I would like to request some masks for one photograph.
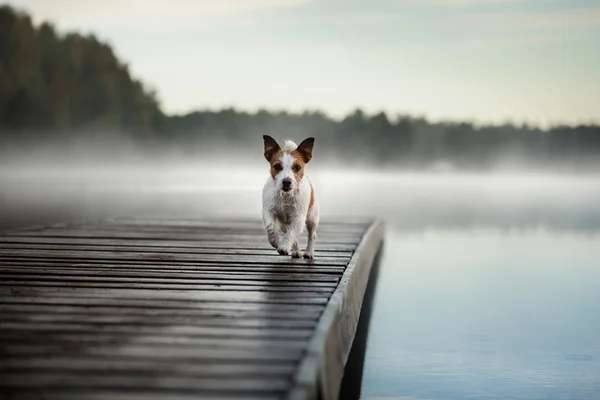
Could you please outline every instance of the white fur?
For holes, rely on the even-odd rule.
[[[286,140],[285,142],[282,150],[285,151],[293,151],[297,149],[297,145],[294,141],[290,140]]]
[[[273,179],[270,175],[263,188],[262,201],[262,215],[270,244],[281,254],[291,254],[295,258],[302,257],[299,240],[306,226],[308,237],[307,247],[304,254],[305,258],[314,258],[314,249],[317,236],[316,232],[319,222],[319,205],[316,191],[306,172],[300,182],[296,182],[292,168],[294,160],[290,152],[296,149],[297,145],[291,141],[286,141],[283,148],[282,169]],[[292,180],[292,189],[288,192],[282,191],[282,180],[287,177]],[[312,187],[313,193],[313,205],[310,213],[308,213]]]

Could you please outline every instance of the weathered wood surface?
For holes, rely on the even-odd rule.
[[[115,219],[75,224],[64,224],[11,231],[0,236],[0,398],[18,399],[318,399],[337,399],[342,374],[352,343],[371,266],[383,239],[383,224],[369,221],[322,222],[314,260],[298,260],[278,255],[270,246],[259,221],[154,219]]]

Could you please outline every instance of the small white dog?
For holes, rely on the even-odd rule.
[[[286,141],[282,149],[271,136],[264,135],[264,156],[270,164],[270,176],[264,186],[262,200],[262,214],[269,242],[282,255],[290,255],[294,258],[302,257],[299,239],[306,225],[308,236],[308,242],[304,258],[313,259],[317,235],[316,231],[319,223],[319,206],[315,189],[313,185],[305,171],[306,164],[311,160],[314,142],[314,138],[308,138],[298,145],[291,141]]]

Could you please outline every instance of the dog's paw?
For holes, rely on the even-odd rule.
[[[277,236],[275,235],[268,235],[268,239],[271,246],[276,249],[279,247],[279,240]]]
[[[292,253],[291,257],[294,258],[302,258],[302,253],[298,251],[299,252],[292,252]]]
[[[306,252],[303,256],[305,259],[314,259],[314,253],[310,252]]]
[[[288,255],[292,249],[284,247],[281,246],[277,248],[277,252],[281,255]]]

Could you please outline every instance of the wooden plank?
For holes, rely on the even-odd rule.
[[[0,239],[0,248],[15,250],[55,250],[74,249],[78,251],[105,251],[109,250],[121,252],[130,252],[134,253],[151,252],[159,252],[163,254],[184,254],[191,255],[208,254],[225,255],[264,256],[279,257],[279,254],[273,249],[268,250],[254,249],[247,249],[215,248],[217,249],[188,247],[179,248],[170,246],[129,246],[121,244],[112,244],[109,249],[107,245],[89,244],[83,244],[59,241],[53,244],[39,243],[9,242],[2,242]],[[315,253],[317,258],[325,257],[328,258],[341,258],[348,262],[352,254],[352,251],[316,251]]]
[[[183,299],[163,296],[162,291],[160,296],[136,297],[120,295],[117,290],[103,290],[108,293],[98,293],[98,289],[91,289],[83,291],[46,289],[34,288],[35,290],[19,288],[10,290],[10,297],[0,297],[0,304],[9,304],[15,307],[22,304],[48,305],[54,307],[61,305],[81,306],[89,310],[98,307],[113,306],[126,309],[137,308],[144,310],[163,309],[174,311],[191,309],[212,310],[264,310],[268,312],[281,311],[296,314],[303,310],[316,310],[320,312],[327,301],[317,297],[301,297],[296,294],[278,297],[281,293],[269,293],[269,297],[256,298],[241,295],[253,295],[249,292],[238,293],[234,298],[209,297],[189,299]],[[0,294],[8,292],[0,287]],[[204,294],[219,294],[219,292],[208,292]]]
[[[267,306],[261,303],[245,302],[234,302],[230,303],[212,302],[199,306],[198,302],[191,301],[189,302],[136,299],[123,299],[76,297],[38,297],[14,296],[10,298],[0,298],[0,309],[5,311],[12,310],[16,312],[25,312],[30,309],[38,310],[45,313],[56,312],[77,312],[82,309],[85,314],[107,312],[114,314],[130,314],[141,313],[145,315],[183,313],[229,315],[228,313],[254,312],[268,317],[277,318],[279,313],[284,316],[291,316],[301,318],[306,315],[317,318],[323,310],[323,304],[282,304],[274,303]]]
[[[0,358],[0,376],[9,371],[25,372],[30,370],[41,371],[61,371],[65,372],[78,371],[87,371],[92,374],[101,374],[111,371],[116,373],[147,374],[161,375],[167,373],[174,373],[184,376],[222,377],[237,376],[250,378],[255,376],[286,377],[293,373],[295,366],[291,364],[279,363],[275,365],[251,363],[198,363],[187,360],[173,360],[140,358],[136,359],[121,359],[117,362],[104,358],[91,359],[84,355],[74,355],[67,359],[55,358],[51,359],[40,357]],[[268,344],[274,341],[263,341],[262,343]],[[245,341],[250,344],[255,343],[250,340]],[[282,343],[297,343],[288,341]]]
[[[133,252],[103,251],[54,250],[25,250],[0,248],[0,257],[5,258],[37,258],[50,259],[54,258],[83,260],[84,259],[118,260],[162,262],[197,263],[218,263],[223,264],[232,263],[301,265],[336,266],[344,266],[348,263],[344,259],[336,258],[329,258],[325,257],[313,260],[299,259],[293,259],[288,256],[273,257],[256,255],[251,257],[243,255],[187,254],[166,254],[158,252],[147,252],[137,253]]]
[[[165,393],[158,391],[141,388],[135,391],[122,391],[100,388],[96,388],[92,391],[84,389],[68,388],[63,388],[59,390],[54,390],[50,387],[43,390],[44,395],[43,400],[79,400],[83,399],[88,400],[165,400]],[[235,393],[227,392],[211,393],[203,392],[200,396],[202,400],[276,400],[281,398],[281,394],[263,393]],[[18,395],[11,396],[10,400],[39,400],[40,389],[33,389],[19,388]],[[189,392],[172,390],[168,392],[168,400],[199,400],[199,394],[196,392]],[[12,391],[17,392],[15,387]],[[3,382],[0,377],[0,384]]]
[[[169,248],[174,249],[192,249],[201,251],[202,249],[213,250],[224,250],[236,252],[253,251],[267,252],[273,255],[274,249],[265,241],[257,244],[247,243],[236,243],[232,247],[232,243],[220,242],[211,242],[183,241],[164,239],[157,241],[130,239],[126,241],[116,238],[69,238],[67,242],[62,238],[30,236],[21,236],[13,235],[11,236],[0,236],[0,243],[11,245],[17,243],[36,243],[85,245],[105,246],[117,248],[138,247],[145,247],[161,249]],[[316,249],[316,255],[320,252],[328,255],[339,252],[349,252],[351,255],[356,246],[352,244],[328,244],[326,248],[321,247]]]
[[[313,330],[309,328],[287,328],[264,326],[247,327],[231,326],[193,326],[183,325],[157,326],[136,324],[124,325],[93,325],[73,322],[60,324],[42,323],[31,324],[23,322],[0,322],[0,330],[7,332],[20,332],[37,333],[36,337],[42,341],[44,335],[55,335],[65,333],[76,333],[80,334],[99,333],[124,335],[124,340],[144,335],[161,335],[168,334],[174,336],[199,337],[206,337],[226,339],[234,338],[277,339],[299,340],[311,337]]]
[[[61,266],[53,267],[35,267],[18,265],[14,267],[3,267],[0,271],[0,277],[6,276],[61,275],[111,277],[158,278],[180,278],[197,280],[221,282],[231,280],[238,282],[253,281],[263,281],[304,282],[314,282],[318,285],[337,286],[338,276],[324,273],[320,274],[312,271],[307,271],[300,273],[292,273],[279,271],[275,273],[256,271],[234,272],[223,269],[218,272],[205,272],[201,270],[187,271],[168,269],[146,269],[140,268],[133,271],[129,269],[108,268],[102,267],[86,269],[65,268]]]
[[[7,234],[9,236],[34,236],[64,238],[87,238],[110,239],[120,238],[127,239],[152,240],[162,241],[163,240],[173,240],[203,242],[219,243],[228,244],[231,248],[240,243],[264,244],[267,235],[261,236],[249,234],[247,235],[228,235],[226,240],[222,237],[216,236],[211,234],[195,233],[173,233],[137,231],[125,232],[106,230],[96,230],[92,231],[82,230],[52,230],[37,231],[12,232]],[[322,237],[319,235],[318,243],[327,244],[345,244],[356,245],[360,239],[359,235],[343,236],[332,235],[331,237]],[[300,238],[301,243],[306,243],[306,238],[303,234]]]
[[[159,270],[164,269],[186,271],[213,271],[217,272],[228,271],[236,271],[240,272],[259,271],[271,273],[326,273],[341,274],[345,267],[341,265],[321,265],[313,263],[306,263],[301,260],[297,262],[293,258],[288,264],[270,263],[259,263],[255,264],[238,262],[229,264],[213,262],[194,262],[190,263],[170,262],[158,263],[147,260],[129,260],[95,259],[82,260],[78,259],[50,258],[35,257],[31,258],[9,257],[4,258],[0,257],[0,266],[18,267],[33,266],[40,266],[45,267],[57,266],[70,267],[79,266],[83,269],[95,266],[118,269],[133,268]]]
[[[40,263],[47,265],[54,263],[68,265],[88,265],[92,264],[113,266],[115,267],[123,265],[138,265],[147,268],[170,268],[196,269],[217,268],[229,270],[229,267],[239,267],[260,270],[261,267],[266,271],[275,273],[279,271],[284,271],[291,268],[301,273],[302,270],[307,271],[332,270],[336,273],[341,273],[345,267],[337,263],[320,263],[314,260],[290,259],[286,262],[268,262],[264,261],[250,262],[242,262],[238,261],[229,263],[218,260],[210,261],[173,261],[165,260],[164,262],[148,259],[114,259],[110,257],[106,258],[91,258],[89,259],[53,257],[49,258],[45,257],[0,257],[0,265],[36,265]]]
[[[250,361],[254,363],[292,363],[300,357],[302,349],[290,347],[278,348],[229,348],[218,348],[213,345],[205,346],[199,346],[195,344],[176,344],[158,345],[154,343],[140,344],[133,344],[126,340],[116,346],[112,343],[103,343],[96,345],[87,343],[82,352],[89,358],[132,359],[167,359],[190,360],[202,360],[207,361],[211,360],[236,361]],[[4,343],[0,346],[3,350],[3,356],[7,358],[13,358],[48,355],[63,356],[65,352],[65,344],[58,344]]]
[[[84,319],[94,318],[100,316],[115,318],[131,318],[142,317],[163,318],[167,317],[197,319],[207,318],[244,319],[248,320],[252,319],[261,320],[267,319],[290,320],[288,319],[315,321],[320,315],[322,311],[321,307],[311,309],[297,308],[292,315],[289,310],[254,309],[230,310],[212,310],[204,308],[184,309],[146,309],[96,305],[95,307],[77,306],[71,305],[59,306],[55,304],[28,304],[0,303],[0,320],[8,321],[15,316],[26,318],[31,318],[41,313],[44,319],[51,319],[53,314],[58,314],[64,317]]]
[[[41,314],[37,313],[16,313],[12,312],[0,313],[0,319],[4,322],[20,322],[49,323],[54,322],[60,324],[76,321],[82,323],[93,325],[124,325],[129,323],[154,325],[165,324],[186,324],[193,326],[200,324],[204,326],[231,326],[260,327],[264,326],[290,328],[310,328],[316,324],[316,318],[288,318],[283,317],[275,318],[269,316],[246,313],[245,318],[237,318],[224,315],[194,315],[177,313],[157,315],[145,314],[125,314],[121,313],[115,315],[79,313],[60,314],[54,313]]]
[[[154,272],[150,273],[120,272],[88,271],[73,272],[58,269],[38,270],[34,271],[16,268],[12,269],[4,268],[0,272],[0,278],[10,280],[48,280],[86,282],[93,282],[158,283],[171,284],[175,283],[200,285],[205,284],[228,286],[226,285],[259,286],[269,285],[278,286],[301,286],[308,285],[312,287],[326,287],[335,288],[338,280],[304,278],[294,279],[294,275],[244,274],[229,275],[223,274],[217,275],[189,273],[158,273]]]
[[[218,302],[235,303],[245,303],[268,304],[272,303],[287,304],[326,304],[329,299],[300,292],[276,292],[268,293],[257,291],[241,291],[237,292],[223,291],[202,291],[193,289],[181,290],[155,290],[141,289],[131,290],[127,288],[108,288],[56,287],[50,288],[36,285],[19,287],[3,286],[0,280],[0,297],[29,297],[34,296],[44,298],[53,298],[57,297],[68,298],[78,298],[101,299],[137,300],[141,302],[160,301],[187,303],[191,302],[198,303],[214,303]]]
[[[121,333],[108,333],[91,331],[74,333],[65,331],[60,333],[48,334],[44,339],[45,344],[69,346],[76,345],[80,346],[103,345],[117,345],[123,342],[142,344],[154,346],[166,346],[183,345],[203,348],[252,349],[262,349],[267,348],[277,351],[290,348],[300,351],[305,348],[305,343],[287,338],[279,338],[261,339],[244,337],[236,338],[230,338],[225,342],[222,338],[201,336],[177,336],[154,334],[147,334],[131,338]],[[0,339],[4,344],[15,343],[29,344],[36,339],[37,332],[6,331],[0,333]],[[0,360],[0,369],[2,362]]]
[[[259,284],[253,285],[227,285],[183,283],[179,284],[175,283],[162,283],[158,282],[148,283],[112,282],[98,282],[67,280],[60,280],[49,278],[45,280],[5,280],[0,283],[1,286],[18,287],[30,287],[34,286],[55,287],[71,287],[76,286],[82,288],[110,288],[164,290],[162,289],[176,290],[217,291],[223,292],[227,291],[236,292],[234,291],[266,292],[303,293],[314,296],[328,296],[333,292],[333,288],[329,288],[313,287],[308,285],[304,286]]]
[[[154,376],[124,376],[116,374],[107,374],[100,376],[96,376],[79,372],[67,374],[51,373],[45,372],[40,374],[32,373],[9,373],[3,375],[3,381],[10,382],[10,387],[28,389],[33,386],[46,389],[73,388],[83,388],[92,390],[100,388],[127,391],[143,388],[162,392],[166,394],[172,391],[217,392],[236,392],[241,394],[264,393],[277,393],[287,389],[288,384],[284,379],[254,378],[234,378],[226,379],[172,376],[168,375]]]
[[[190,272],[243,273],[294,274],[302,275],[309,274],[334,274],[338,280],[345,267],[341,266],[328,266],[324,267],[312,265],[308,268],[304,265],[291,266],[281,265],[274,266],[267,264],[244,264],[240,263],[230,264],[184,264],[178,263],[158,264],[148,262],[135,264],[130,262],[116,261],[103,261],[99,260],[83,262],[79,261],[73,262],[58,259],[56,260],[12,258],[0,259],[0,266],[8,268],[33,269],[40,268],[51,269],[56,268],[82,270],[92,269],[97,270],[110,270],[117,271],[134,269],[141,272],[148,271]]]
[[[363,220],[321,222],[315,260],[294,259],[278,255],[268,243],[260,220],[213,220],[152,217],[140,219],[122,218],[59,224],[9,232],[0,238],[0,392],[17,398],[42,395],[45,399],[150,399],[154,398],[253,399],[333,399],[354,333],[353,329],[373,255],[382,240],[382,225]]]

